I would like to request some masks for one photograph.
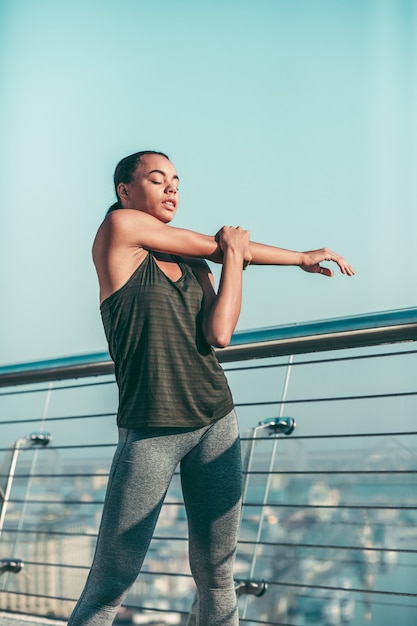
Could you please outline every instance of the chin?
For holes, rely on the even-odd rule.
[[[160,218],[161,220],[162,221],[167,224],[168,223],[169,223],[174,219],[175,215],[175,212],[174,214],[166,216],[164,216]]]

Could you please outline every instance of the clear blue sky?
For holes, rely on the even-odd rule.
[[[405,0],[215,0],[206,4],[189,0],[2,0],[0,7],[0,173],[2,193],[0,240],[1,274],[1,364],[9,364],[107,349],[98,310],[98,288],[90,253],[92,240],[107,207],[113,202],[112,173],[119,158],[143,148],[168,152],[181,177],[181,205],[174,224],[213,234],[224,224],[240,224],[251,231],[254,240],[294,249],[309,249],[327,245],[345,256],[357,271],[355,278],[310,276],[295,268],[250,268],[245,274],[244,304],[238,328],[245,329],[398,308],[416,306],[417,263],[416,250],[417,216],[417,1]]]

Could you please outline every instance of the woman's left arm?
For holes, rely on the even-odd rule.
[[[327,248],[323,248],[316,250],[302,252],[298,252],[254,242],[250,242],[249,248],[252,258],[251,263],[261,265],[291,265],[298,266],[305,271],[312,273],[317,273],[331,277],[335,273],[330,269],[319,264],[324,261],[331,261],[337,264],[342,274],[351,276],[356,273],[343,257]]]
[[[256,243],[249,241],[249,232],[239,228],[223,227],[216,236],[222,256],[222,269],[219,288],[215,294],[213,278],[205,262],[197,260],[199,279],[203,289],[204,297],[203,331],[207,342],[216,347],[226,347],[229,343],[238,321],[241,307],[242,295],[242,271],[251,261],[255,264],[284,265],[297,265],[307,272],[318,273],[327,276],[332,276],[334,271],[319,264],[323,261],[333,261],[338,265],[342,273],[350,276],[354,274],[354,270],[350,266],[341,256],[326,248],[305,252],[296,252]]]

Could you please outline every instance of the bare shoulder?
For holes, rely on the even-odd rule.
[[[93,246],[93,250],[111,247],[126,246],[128,247],[133,246],[137,247],[141,245],[141,235],[151,228],[155,226],[154,222],[157,221],[151,216],[139,211],[130,209],[115,209],[107,215],[98,230]]]
[[[139,243],[140,237],[132,237],[132,230],[135,234],[139,230],[138,225],[141,221],[136,215],[138,211],[125,209],[113,211],[107,216],[98,229],[92,248],[92,254],[100,285],[100,300],[101,302],[124,284],[143,260],[147,253]]]
[[[110,230],[121,231],[132,228],[132,227],[137,228],[141,226],[145,227],[155,222],[155,218],[141,211],[130,209],[116,209],[107,215],[102,225],[104,227]]]

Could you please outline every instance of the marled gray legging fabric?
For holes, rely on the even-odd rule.
[[[110,626],[123,599],[139,573],[149,545],[165,495],[176,467],[180,464],[182,486],[189,528],[189,554],[191,570],[198,590],[198,612],[197,623],[201,626],[236,626],[238,622],[236,597],[233,579],[233,567],[241,510],[241,471],[240,446],[235,412],[209,426],[193,429],[175,428],[119,429],[119,442],[112,464],[94,560],[85,587],[69,621],[69,626]]]

